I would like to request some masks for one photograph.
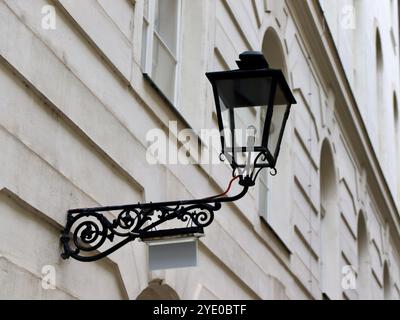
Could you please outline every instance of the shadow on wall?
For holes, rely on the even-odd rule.
[[[337,204],[338,196],[337,185],[336,168],[331,146],[326,138],[322,145],[320,163],[320,208],[321,218],[320,223],[321,243],[320,247],[321,253],[321,273],[320,271],[322,293],[330,299],[340,299],[341,293],[340,282],[341,284],[340,271],[340,250],[339,233],[340,227],[339,212]]]

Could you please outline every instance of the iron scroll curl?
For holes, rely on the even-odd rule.
[[[137,204],[131,205],[76,209],[69,210],[67,216],[67,223],[61,235],[61,241],[63,249],[62,259],[72,258],[84,262],[96,261],[109,255],[128,243],[138,239],[148,238],[152,233],[156,233],[160,236],[179,232],[183,230],[195,233],[203,233],[203,229],[209,226],[215,218],[215,212],[221,209],[223,202],[235,201],[243,197],[247,193],[249,186],[244,186],[239,194],[231,197],[213,197],[195,200]],[[183,228],[157,230],[161,226],[171,220],[179,221]]]

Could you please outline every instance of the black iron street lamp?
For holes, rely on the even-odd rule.
[[[254,185],[257,174],[262,168],[269,167],[275,172],[275,168],[285,127],[290,111],[291,105],[296,103],[282,72],[278,70],[270,69],[266,60],[260,52],[251,51],[242,53],[238,62],[239,70],[216,72],[206,74],[213,87],[219,127],[221,134],[222,154],[228,159],[234,171],[243,177],[241,182],[250,185],[250,177]]]
[[[278,70],[270,69],[266,60],[260,52],[249,51],[241,54],[237,62],[239,70],[206,73],[213,87],[218,123],[221,134],[222,156],[226,157],[233,169],[233,180],[238,179],[242,189],[240,193],[229,198],[223,194],[206,198],[193,200],[138,204],[69,210],[66,225],[61,237],[64,251],[61,256],[65,259],[71,257],[80,261],[94,261],[105,257],[131,241],[170,237],[178,237],[203,234],[203,228],[211,224],[214,218],[214,212],[220,209],[223,202],[235,201],[243,197],[254,184],[260,170],[267,167],[272,170],[272,174],[276,174],[275,168],[285,127],[289,114],[291,105],[296,103],[282,72]],[[184,225],[180,228],[156,230],[160,226],[170,220],[179,221]],[[116,217],[111,212],[117,212]]]

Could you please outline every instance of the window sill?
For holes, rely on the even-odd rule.
[[[266,220],[261,216],[260,215],[261,232],[259,234],[264,240],[268,242],[269,245],[275,249],[279,249],[283,254],[285,258],[289,260],[291,255],[292,255],[292,251],[290,249],[282,239]]]

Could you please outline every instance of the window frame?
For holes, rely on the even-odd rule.
[[[179,105],[179,99],[178,90],[180,81],[181,67],[182,35],[182,0],[177,0],[177,11],[176,40],[176,51],[175,56],[170,48],[169,48],[155,28],[156,1],[161,1],[159,0],[143,0],[148,2],[148,16],[145,15],[145,4],[143,8],[142,44],[142,51],[141,62],[142,72],[151,79],[152,84],[156,86],[158,90],[171,104],[175,106]],[[154,43],[155,37],[168,55],[175,63],[175,67],[174,84],[172,101],[159,85],[155,81],[152,72],[154,60],[153,62]],[[144,37],[145,29],[147,26],[147,32],[146,37]]]

